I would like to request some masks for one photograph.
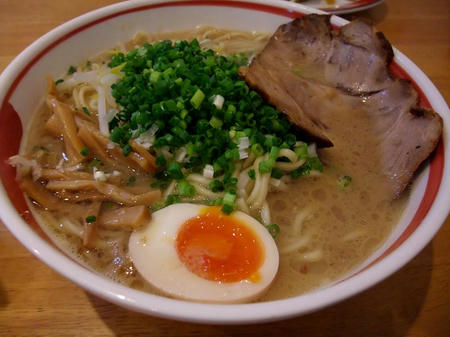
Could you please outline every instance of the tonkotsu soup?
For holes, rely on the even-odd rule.
[[[406,197],[393,201],[385,191],[382,177],[376,169],[380,155],[358,148],[358,139],[368,136],[369,118],[364,112],[348,121],[348,130],[339,131],[331,148],[321,149],[297,132],[282,113],[267,103],[238,76],[238,66],[246,65],[264,46],[270,36],[262,33],[232,31],[210,27],[200,26],[192,30],[160,34],[139,33],[131,40],[68,69],[60,79],[48,79],[48,90],[43,103],[37,109],[22,144],[20,154],[9,159],[18,169],[18,178],[38,222],[58,246],[92,269],[122,284],[153,293],[179,297],[154,285],[135,264],[129,249],[130,235],[155,225],[152,214],[174,204],[201,204],[220,211],[219,219],[229,219],[238,211],[248,214],[265,227],[275,241],[279,256],[279,268],[275,279],[264,293],[248,300],[274,300],[295,296],[337,280],[354,269],[382,245],[399,219]],[[202,233],[204,239],[194,238],[195,257],[203,261],[222,261],[232,248],[232,243],[216,235]],[[348,108],[345,96],[326,94],[330,111]],[[209,264],[195,275],[210,282],[226,283],[231,281],[198,274],[210,268]],[[257,273],[238,282],[257,283]],[[234,235],[245,232],[242,227],[235,230]],[[200,241],[207,242],[207,247],[198,247]],[[261,242],[265,240],[256,238],[252,242]]]

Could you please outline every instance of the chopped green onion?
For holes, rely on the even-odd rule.
[[[344,188],[350,186],[350,185],[352,182],[352,178],[349,176],[342,176],[338,178],[338,183],[339,187]]]
[[[81,155],[85,157],[89,154],[89,148],[86,146],[82,148],[80,152]]]
[[[158,82],[162,74],[161,73],[161,72],[156,71],[152,71],[150,75],[150,81],[151,83],[155,83]]]
[[[275,163],[270,160],[268,160],[260,162],[258,167],[259,171],[261,174],[265,174],[270,173],[274,164]]]
[[[154,212],[168,205],[166,202],[167,201],[159,200],[149,206],[149,210],[152,212]]]
[[[97,221],[97,217],[92,215],[87,217],[86,216],[85,221],[87,223],[92,223]]]
[[[83,106],[82,109],[85,114],[89,116],[90,114],[87,108],[88,107]]]
[[[275,164],[275,160],[278,155],[279,149],[280,148],[272,147],[271,151],[269,155],[269,159],[268,159],[264,161],[260,162],[258,167],[261,174],[270,173],[273,168]]]
[[[238,149],[236,148],[228,150],[225,153],[225,158],[227,159],[231,159],[236,160],[240,159],[240,154]]]
[[[132,149],[130,145],[128,144],[127,144],[122,148],[122,152],[124,156],[128,156]]]
[[[110,138],[113,142],[120,143],[121,143],[121,140],[126,136],[125,132],[122,128],[116,127],[111,131]]]
[[[175,74],[174,73],[174,70],[171,68],[166,69],[163,73],[163,75],[166,79],[170,79],[171,75]]]
[[[228,192],[224,195],[223,200],[222,212],[226,214],[229,214],[233,212],[235,202],[236,198],[236,193]]]
[[[308,156],[308,145],[305,143],[303,143],[299,146],[295,147],[295,149],[294,150],[297,155],[298,158],[301,159],[306,159]]]
[[[276,238],[277,236],[280,232],[280,227],[276,224],[269,224],[271,225],[267,225],[266,228],[269,232],[273,238]]]
[[[196,153],[195,149],[195,145],[191,143],[190,142],[187,146],[187,154],[191,156],[192,156]]]
[[[210,119],[209,124],[214,128],[219,129],[221,128],[223,124],[222,120],[221,120],[218,118],[214,116]]]
[[[234,208],[234,206],[233,205],[223,204],[221,209],[223,213],[227,214],[231,214],[233,212]]]
[[[216,192],[223,191],[224,188],[223,183],[222,181],[218,180],[214,180],[210,182],[208,187],[211,191]]]
[[[309,165],[305,164],[303,164],[303,165],[296,169],[290,172],[291,177],[293,178],[297,178],[301,176],[305,176],[310,174],[311,169]]]
[[[71,65],[68,70],[67,74],[70,75],[76,72],[76,68],[75,67]]]
[[[318,157],[314,157],[312,158],[308,158],[304,164],[295,170],[291,171],[290,175],[291,175],[292,178],[297,178],[301,176],[309,175],[312,170],[322,172],[323,170],[323,165]]]
[[[65,79],[59,79],[55,81],[55,85],[57,85],[65,81],[63,80]]]
[[[189,112],[187,111],[189,110],[183,109],[180,113],[180,118],[185,119]]]
[[[223,172],[223,168],[221,164],[220,164],[218,160],[213,163],[213,167],[215,174],[219,174]]]
[[[264,144],[267,147],[272,147],[277,145],[278,139],[278,138],[272,135],[266,135],[266,138]]]
[[[161,153],[159,153],[156,157],[156,165],[161,166],[165,166],[167,161],[166,160],[165,156]]]
[[[167,205],[176,204],[174,203],[179,203],[181,201],[179,197],[177,195],[173,194],[169,194],[166,199],[166,200],[165,204]]]
[[[323,165],[318,157],[312,157],[314,158],[309,158],[308,163],[311,168],[311,170],[313,170],[321,172],[323,171]]]
[[[125,156],[131,152],[130,140],[147,134],[153,151],[164,148],[172,154],[180,153],[181,148],[186,148],[184,159],[173,163],[160,154],[156,154],[156,162],[161,169],[155,175],[156,181],[151,185],[160,188],[166,188],[174,178],[180,187],[176,195],[168,197],[168,202],[177,201],[183,193],[190,195],[192,190],[183,179],[191,173],[199,173],[212,180],[208,187],[215,192],[233,193],[237,187],[237,179],[232,176],[238,161],[252,155],[260,157],[266,154],[268,159],[261,163],[257,170],[262,173],[270,173],[272,177],[279,178],[285,173],[275,167],[278,158],[280,148],[295,150],[298,157],[304,156],[305,164],[290,175],[299,176],[321,168],[321,162],[308,156],[307,144],[297,141],[293,127],[282,113],[266,103],[256,91],[250,89],[239,76],[239,66],[249,63],[243,55],[221,56],[212,51],[201,48],[197,40],[172,42],[167,40],[144,45],[128,52],[114,54],[108,65],[111,69],[119,69],[121,78],[111,86],[111,93],[120,109],[109,123],[110,139],[121,147]],[[233,212],[235,199],[232,204],[219,200],[225,212]],[[253,168],[248,173],[253,180],[257,175]],[[158,127],[154,132],[150,132],[153,126]]]
[[[283,171],[280,169],[275,167],[275,168],[272,169],[271,176],[272,177],[276,179],[280,179],[283,175]]]
[[[188,198],[193,197],[196,191],[195,192],[195,187],[184,180],[180,180],[177,185],[178,193],[181,196],[190,197]]]
[[[218,206],[222,204],[223,202],[223,198],[218,198],[215,200],[213,200],[208,203],[209,206]]]
[[[184,178],[184,176],[181,169],[181,164],[177,162],[173,161],[169,163],[168,168],[168,172],[170,176],[174,179],[179,180]]]
[[[157,188],[164,189],[168,187],[168,182],[165,180],[159,180],[157,181],[152,183],[149,185],[153,188]]]
[[[269,159],[275,161],[277,159],[279,152],[279,148],[274,146],[272,146],[269,155]]]
[[[202,90],[198,89],[197,90],[194,94],[190,100],[191,103],[194,108],[199,109],[201,104],[203,101],[205,97],[205,95]]]
[[[259,144],[257,143],[252,145],[251,150],[256,157],[258,157],[264,154],[264,150],[262,146]]]

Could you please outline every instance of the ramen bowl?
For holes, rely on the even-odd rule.
[[[15,177],[16,171],[6,163],[8,158],[18,153],[21,141],[32,114],[45,95],[44,77],[49,74],[56,78],[64,72],[69,64],[78,64],[89,57],[113,46],[119,41],[129,40],[137,31],[160,32],[192,28],[199,24],[207,24],[232,29],[273,32],[279,25],[302,15],[320,12],[289,2],[275,0],[271,1],[129,1],[97,10],[74,19],[58,27],[37,40],[25,50],[5,69],[0,78],[0,174],[1,179],[0,200],[0,216],[4,223],[17,239],[38,258],[52,268],[84,289],[108,301],[135,311],[161,317],[192,322],[230,324],[251,323],[273,321],[313,312],[361,292],[386,278],[407,263],[429,243],[447,216],[450,208],[450,157],[447,152],[450,145],[448,131],[450,124],[450,113],[445,101],[424,73],[399,51],[395,50],[395,59],[391,69],[397,76],[410,79],[420,94],[422,106],[434,108],[444,119],[443,137],[436,150],[417,175],[412,185],[409,199],[400,220],[384,244],[358,267],[331,284],[296,297],[281,300],[244,304],[212,304],[196,303],[173,299],[142,292],[117,283],[91,270],[64,253],[38,226],[30,212]],[[332,16],[332,25],[339,26],[346,24],[345,20]]]

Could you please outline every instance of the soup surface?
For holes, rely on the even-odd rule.
[[[280,179],[280,184],[271,179],[265,205],[258,207],[237,207],[264,222],[279,224],[279,233],[275,239],[280,255],[280,266],[276,279],[269,290],[260,300],[273,300],[291,297],[331,283],[353,270],[383,244],[400,217],[407,195],[396,201],[390,200],[378,169],[381,155],[359,147],[359,139],[370,137],[371,125],[369,116],[362,108],[346,120],[345,111],[352,109],[353,101],[334,91],[319,92],[317,99],[328,101],[329,126],[338,123],[341,127],[331,128],[340,134],[329,134],[335,146],[317,151],[323,166],[323,172],[314,171],[297,179]],[[79,203],[62,209],[53,210],[42,208],[29,192],[31,208],[39,223],[55,242],[66,251],[92,269],[130,287],[158,294],[138,273],[128,254],[129,229],[97,228],[94,244],[83,245],[83,236],[88,224],[80,222],[91,211],[84,201],[87,193],[77,195]],[[54,112],[44,102],[37,110],[22,145],[21,156],[30,160],[35,160],[44,168],[57,168],[63,164],[75,172],[90,173],[93,169],[107,174],[124,191],[135,195],[149,193],[149,185],[158,181],[151,174],[134,169],[120,167],[107,161],[91,161],[83,166],[69,165],[62,137],[57,137],[48,130],[48,122]],[[175,41],[198,39],[202,48],[212,48],[216,53],[226,55],[242,53],[250,58],[263,48],[268,38],[266,34],[249,33],[204,27],[199,27],[189,31],[151,35],[140,33],[132,40],[80,64],[76,69],[81,73],[84,67],[89,69],[107,63],[118,49],[124,52],[134,49],[144,43],[168,39]],[[61,90],[60,95],[67,105],[86,107],[90,112],[98,110],[96,91],[78,84],[73,88]],[[216,195],[194,196],[190,201],[196,203],[204,203],[216,199]],[[100,206],[101,212],[119,209],[117,202],[103,202]],[[74,197],[63,189],[55,192],[60,199]],[[245,167],[245,158],[241,159],[243,173],[247,174],[252,166]],[[334,113],[345,120],[333,120]],[[163,197],[171,194],[163,189]]]

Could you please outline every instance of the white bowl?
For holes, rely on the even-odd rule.
[[[233,305],[216,305],[186,302],[153,295],[125,287],[87,269],[58,250],[42,232],[30,216],[22,195],[14,179],[15,171],[4,162],[8,157],[18,152],[22,132],[26,127],[34,108],[41,102],[45,90],[44,75],[49,74],[55,77],[62,74],[70,64],[77,64],[88,57],[130,38],[139,30],[154,32],[191,28],[199,23],[244,30],[273,31],[281,24],[297,16],[318,11],[289,2],[276,0],[250,1],[129,1],[90,12],[56,28],[36,41],[19,55],[0,76],[0,175],[2,183],[0,189],[0,215],[5,224],[18,240],[36,256],[52,268],[90,292],[109,301],[136,311],[162,317],[194,322],[232,324],[272,321],[312,312],[361,292],[387,277],[407,263],[431,240],[449,213],[450,203],[450,172],[449,137],[450,115],[448,107],[441,95],[425,74],[406,57],[396,50],[394,70],[397,75],[411,78],[421,93],[423,104],[439,112],[444,120],[444,132],[442,141],[429,163],[415,180],[409,202],[399,224],[383,246],[366,261],[349,275],[329,286],[293,298],[268,302]],[[332,16],[332,24],[339,26],[345,24],[345,20]]]

